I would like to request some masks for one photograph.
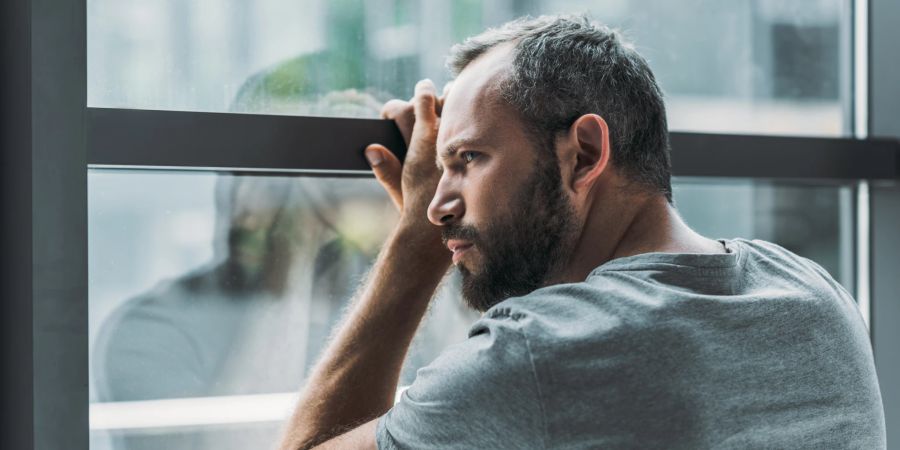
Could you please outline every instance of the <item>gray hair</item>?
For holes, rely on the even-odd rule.
[[[447,64],[454,75],[458,75],[467,65],[492,48],[508,42],[514,44],[513,62],[509,73],[499,87],[501,99],[513,107],[521,116],[529,132],[550,150],[557,134],[568,129],[579,116],[591,113],[600,115],[608,123],[613,162],[628,178],[653,191],[663,193],[671,204],[671,168],[666,117],[662,93],[646,61],[619,33],[582,16],[557,16],[523,17],[469,38],[451,49]]]

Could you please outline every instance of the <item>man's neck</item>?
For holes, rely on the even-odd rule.
[[[701,236],[686,225],[662,195],[647,196],[645,195],[619,199],[614,205],[609,201],[598,203],[607,207],[596,207],[590,212],[581,235],[561,282],[582,282],[593,269],[613,259],[651,252],[676,253],[724,253],[725,249],[721,243]]]

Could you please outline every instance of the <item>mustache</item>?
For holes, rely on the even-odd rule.
[[[447,225],[441,230],[443,243],[445,246],[450,239],[458,239],[467,240],[476,243],[479,241],[479,234],[476,228],[470,225]]]

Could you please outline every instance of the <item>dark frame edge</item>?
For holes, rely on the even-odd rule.
[[[99,167],[168,168],[208,168],[214,170],[326,172],[366,174],[369,168],[362,155],[363,147],[372,142],[382,143],[402,156],[406,150],[401,136],[393,122],[383,120],[195,112],[88,108],[87,118],[89,164]],[[860,179],[894,179],[900,177],[900,141],[889,139],[864,139],[674,132],[670,134],[674,176],[853,180]]]
[[[898,236],[898,222],[900,218],[900,179],[889,182],[872,184],[870,194],[872,200],[871,219],[871,320],[874,354],[884,408],[888,449],[900,445],[900,384],[895,382],[900,376],[900,352],[896,352],[896,343],[900,337],[900,329],[896,326],[900,318],[900,299],[897,294],[900,289],[900,279],[897,275],[900,264],[900,240]],[[900,86],[897,82],[897,74],[900,69],[897,43],[900,39],[900,29],[897,24],[900,19],[900,3],[895,0],[856,0],[868,2],[868,74],[867,130],[870,135],[891,136],[900,140]],[[900,171],[900,161],[896,167]]]
[[[87,82],[86,78],[87,0],[31,0],[31,136],[32,238],[30,242],[33,260],[32,268],[33,384],[34,448],[42,450],[70,449],[85,450],[89,448],[88,324],[87,191],[85,121]]]
[[[0,36],[0,59],[4,64],[4,70],[0,71],[0,165],[0,206],[3,212],[0,221],[0,245],[3,262],[0,268],[0,287],[3,293],[0,309],[0,355],[3,367],[0,424],[0,449],[28,449],[34,447],[34,407],[32,297],[32,174],[31,151],[32,145],[31,82],[31,0],[5,0],[0,5]]]

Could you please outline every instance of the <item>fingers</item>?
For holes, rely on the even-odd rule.
[[[413,103],[417,124],[421,124],[429,128],[433,128],[437,121],[437,91],[435,86],[430,79],[425,79],[418,82],[415,87],[415,93]]]
[[[415,121],[415,116],[414,109],[411,102],[394,99],[387,102],[382,108],[381,113],[382,118],[395,121],[408,147],[410,140]]]
[[[401,179],[402,168],[401,164],[397,157],[388,149],[382,145],[378,144],[372,144],[367,146],[364,153],[366,158],[371,166],[376,178],[389,195],[398,210],[402,210],[403,202]]]
[[[385,119],[393,119],[402,114],[408,109],[410,108],[410,102],[398,99],[392,99],[385,103],[382,108],[381,113],[381,117]]]
[[[446,98],[449,93],[450,89],[452,85],[452,81],[449,81],[444,85],[441,96],[437,100],[437,108],[436,106],[437,115],[440,116],[442,115],[443,106],[446,100]]]
[[[452,82],[445,84],[442,95],[437,97],[435,86],[430,79],[420,80],[415,87],[415,95],[408,101],[396,99],[390,100],[382,107],[381,118],[395,121],[404,139],[405,143],[409,146],[417,116],[424,117],[424,124],[433,129],[437,119],[441,114],[444,100],[450,89]]]
[[[403,135],[407,145],[405,161],[402,165],[397,157],[381,144],[372,144],[365,148],[365,154],[377,179],[389,195],[397,208],[404,214],[404,207],[418,211],[423,210],[427,205],[420,205],[422,199],[426,197],[429,201],[440,175],[434,163],[439,123],[444,98],[437,95],[437,89],[431,80],[426,79],[416,83],[414,96],[410,101],[392,100],[386,103],[382,110],[382,118],[390,120],[394,120]],[[406,197],[410,205],[404,205],[403,183],[405,179],[407,193],[413,193]],[[428,191],[429,195],[417,195]],[[445,87],[445,93],[450,89]]]
[[[412,162],[433,164],[435,152],[435,145],[437,140],[439,119],[436,112],[437,104],[436,89],[431,80],[425,79],[416,84],[414,97],[412,101],[415,114],[415,122],[405,161],[407,165]]]

